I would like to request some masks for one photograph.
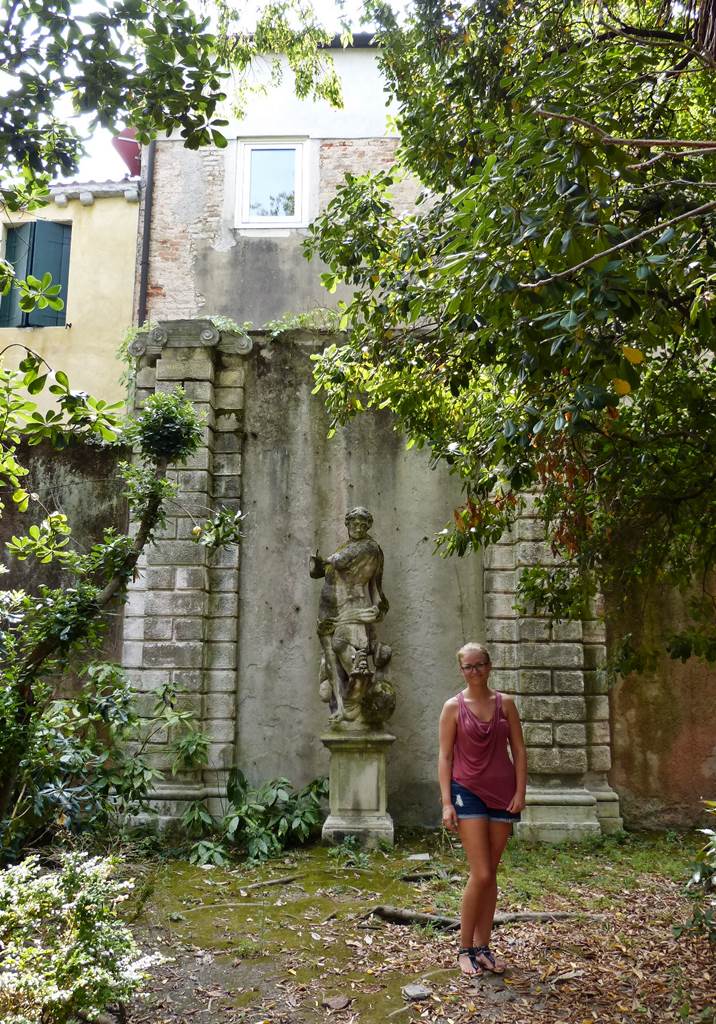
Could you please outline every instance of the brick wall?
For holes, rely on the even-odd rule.
[[[331,298],[320,285],[320,274],[326,268],[318,260],[308,264],[301,253],[305,229],[243,235],[234,225],[235,190],[232,149],[223,151],[210,147],[192,153],[174,139],[156,143],[146,316],[152,322],[221,314],[243,322],[251,319],[257,326],[287,313],[301,312],[339,300],[340,294]],[[322,140],[319,145],[317,197],[316,215],[328,202],[349,172],[359,174],[393,166],[399,140],[388,138]],[[397,211],[412,210],[419,188],[417,180],[407,177],[394,183],[392,192]],[[144,197],[140,217],[140,232],[144,219]]]
[[[204,297],[198,289],[195,268],[198,254],[213,244],[219,230],[224,199],[224,159],[222,151],[210,146],[196,152],[187,150],[177,142],[164,142],[156,145],[153,212],[150,240],[147,303],[148,317],[152,320],[198,317],[205,303]]]
[[[395,161],[399,142],[398,138],[372,138],[368,139],[329,139],[321,141],[320,154],[319,205],[322,211],[343,183],[347,172],[359,175],[390,168]],[[413,209],[420,186],[416,179],[407,175],[396,181],[391,189],[395,208],[400,212]]]

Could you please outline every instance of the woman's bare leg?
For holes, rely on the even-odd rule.
[[[508,840],[512,832],[512,825],[508,823],[488,821],[489,859],[491,874],[490,884],[486,886],[478,908],[472,944],[476,946],[489,946],[497,899],[497,872],[501,858]]]
[[[459,832],[462,845],[468,861],[469,877],[463,896],[461,908],[461,946],[470,947],[474,945],[474,936],[486,897],[489,899],[489,892],[493,876],[491,861],[491,851],[488,819],[484,818],[478,819],[459,819]]]

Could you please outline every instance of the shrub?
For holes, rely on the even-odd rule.
[[[0,872],[0,1018],[4,1024],[69,1024],[80,1016],[92,1018],[109,1005],[123,1002],[140,989],[147,968],[163,960],[158,954],[143,956],[127,927],[118,919],[118,908],[133,886],[110,878],[114,863],[109,859],[91,858],[81,853],[64,853],[59,871],[44,873],[36,856],[29,857],[20,864]]]
[[[0,370],[0,489],[8,492],[21,512],[38,499],[21,485],[28,471],[15,460],[21,438],[33,445],[44,440],[59,448],[81,439],[103,444],[129,443],[135,447],[134,465],[121,464],[128,503],[136,529],[126,535],[108,529],[87,549],[78,549],[65,514],[53,512],[6,545],[17,560],[31,559],[40,567],[55,561],[62,573],[61,586],[38,585],[36,594],[12,589],[0,593],[0,864],[17,858],[29,845],[61,825],[105,819],[140,808],[155,774],[144,759],[122,755],[121,742],[141,743],[136,712],[127,685],[114,666],[90,669],[78,692],[58,689],[58,680],[78,672],[100,645],[110,616],[125,597],[142,551],[165,524],[168,504],[176,495],[176,484],[168,478],[169,465],[182,465],[197,449],[203,435],[200,420],[182,390],[152,394],[122,432],[116,408],[72,389],[64,372],[51,373],[41,357],[28,350],[18,371]],[[243,514],[222,508],[194,531],[193,540],[213,550],[237,542]],[[177,748],[174,768],[200,763],[207,746],[195,729]],[[177,726],[182,720],[165,693],[159,695],[157,715],[163,726]],[[47,382],[58,407],[43,416],[29,397],[41,393]]]
[[[146,749],[158,731],[169,730],[174,738],[168,749],[173,758],[172,771],[189,770],[206,764],[207,739],[196,727],[192,713],[177,709],[177,695],[169,684],[153,693],[155,701],[151,717],[140,719],[136,707],[136,697],[123,670],[115,664],[89,664],[83,671],[81,688],[70,698],[53,698],[48,687],[45,700],[36,710],[25,735],[25,751],[18,768],[16,795],[5,818],[0,818],[0,859],[13,860],[30,844],[66,831],[121,829],[128,818],[149,810],[148,798],[151,785],[164,774],[150,764]],[[0,690],[0,698],[12,691]]]
[[[211,842],[203,838],[192,847],[190,859],[197,863],[212,863],[220,865],[226,862],[229,848],[233,848],[254,861],[261,861],[278,854],[288,846],[304,844],[312,837],[321,819],[321,800],[328,795],[328,783],[324,777],[316,779],[297,792],[289,781],[283,777],[269,780],[257,788],[251,788],[241,769],[235,768],[230,773],[227,787],[228,809],[221,819],[214,819],[200,802],[194,802],[189,806],[182,820],[185,827],[196,835],[212,832],[219,837],[219,842]]]

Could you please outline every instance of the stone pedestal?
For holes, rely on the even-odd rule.
[[[340,731],[336,729],[321,736],[321,740],[330,752],[329,799],[330,813],[323,826],[322,836],[325,841],[339,843],[347,836],[355,836],[365,848],[375,848],[381,840],[392,844],[394,840],[393,818],[387,813],[386,798],[386,751],[396,738],[392,734],[385,733]]]

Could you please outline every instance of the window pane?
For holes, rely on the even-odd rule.
[[[295,174],[296,152],[295,148],[277,149],[251,149],[250,161],[249,216],[254,217],[274,217],[279,218],[294,217],[296,209],[295,184]]]

